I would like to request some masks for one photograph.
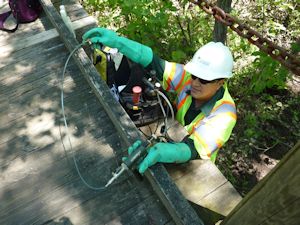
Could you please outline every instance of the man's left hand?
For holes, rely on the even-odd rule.
[[[161,142],[157,143],[148,149],[148,153],[147,155],[139,165],[138,168],[139,172],[142,174],[151,166],[157,163],[157,162],[166,163],[183,163],[189,161],[191,158],[191,151],[188,145],[184,143],[166,143]],[[130,147],[128,151],[129,156],[135,149],[135,148]]]

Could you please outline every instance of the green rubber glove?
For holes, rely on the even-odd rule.
[[[112,48],[116,48],[123,54],[133,61],[142,65],[145,67],[149,65],[152,61],[153,57],[153,53],[151,48],[149,47],[123,37],[118,36],[115,32],[104,28],[93,28],[85,33],[82,38],[84,42],[88,40],[89,39],[92,43],[93,44],[100,44],[100,43],[104,45]]]
[[[184,143],[166,143],[160,142],[149,148],[147,156],[144,159],[139,165],[138,168],[139,172],[142,174],[151,166],[157,163],[157,162],[168,163],[183,163],[189,161],[191,158],[191,151],[188,145]],[[130,147],[128,151],[129,156],[135,149],[134,147]]]

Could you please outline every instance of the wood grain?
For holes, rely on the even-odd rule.
[[[234,188],[227,180],[218,169],[215,164],[208,160],[194,160],[188,163],[179,165],[167,165],[167,169],[170,175],[180,190],[186,198],[190,201],[194,203],[224,216],[228,215],[231,210],[241,201],[241,197]]]
[[[268,175],[264,177],[240,203],[225,220],[221,225],[246,224],[270,224],[275,225],[279,224],[290,225],[297,225],[300,221],[300,172],[299,174],[300,168],[300,142],[298,142],[294,148],[290,150],[287,154]]]

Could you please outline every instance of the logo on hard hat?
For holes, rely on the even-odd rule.
[[[209,66],[210,64],[210,62],[203,59],[199,56],[198,59],[200,64],[202,64],[206,66]]]

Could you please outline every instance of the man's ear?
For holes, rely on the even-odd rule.
[[[218,86],[220,87],[224,85],[225,79],[221,79],[217,81]]]

